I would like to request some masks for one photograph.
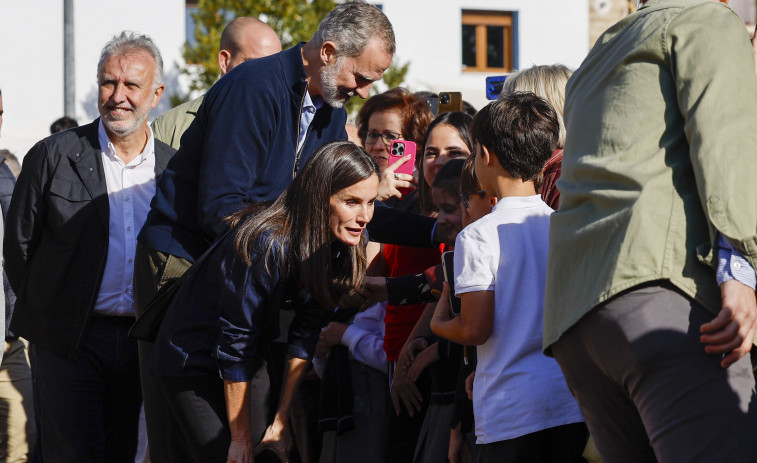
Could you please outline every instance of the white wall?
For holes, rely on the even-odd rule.
[[[21,158],[36,141],[48,136],[50,124],[64,114],[63,71],[63,0],[38,0],[32,1],[0,0],[0,85],[5,113],[0,138],[0,147],[9,149]],[[74,0],[76,117],[80,124],[88,123],[98,115],[96,104],[96,68],[101,48],[114,35],[123,30],[132,30],[149,35],[155,42],[163,55],[166,92],[160,106],[150,115],[153,117],[168,108],[168,94],[175,92],[178,74],[177,63],[182,63],[181,48],[184,41],[185,0],[131,0],[127,2],[112,0]]]
[[[397,57],[401,63],[411,62],[407,78],[410,90],[453,91],[462,91],[463,98],[479,108],[486,104],[485,91],[485,78],[496,73],[462,72],[461,17],[463,9],[472,10],[518,11],[518,61],[521,68],[537,64],[549,64],[562,63],[576,69],[588,52],[589,42],[589,8],[587,0],[377,0],[394,26],[397,44]]]
[[[399,62],[411,62],[407,80],[410,90],[461,91],[465,99],[479,108],[485,104],[485,78],[489,73],[463,72],[461,62],[461,9],[518,11],[518,59],[520,67],[541,64],[563,63],[576,68],[588,51],[589,8],[588,0],[373,0],[381,5],[395,27]],[[0,148],[8,148],[21,158],[35,142],[47,136],[51,122],[63,115],[63,0],[0,0],[0,84],[5,114],[0,140]],[[132,0],[127,2],[114,0],[75,0],[76,116],[80,123],[87,123],[96,117],[96,66],[101,48],[110,37],[124,29],[135,30],[150,35],[162,51],[165,68],[166,91],[160,106],[152,112],[151,118],[168,108],[168,94],[186,91],[185,78],[179,78],[177,64],[182,63],[181,48],[185,38],[185,0]]]

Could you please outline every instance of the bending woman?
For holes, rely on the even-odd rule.
[[[279,334],[279,310],[311,310],[315,304],[330,312],[341,294],[361,287],[365,269],[365,228],[372,216],[379,181],[377,164],[364,150],[349,142],[333,142],[315,152],[284,193],[267,209],[252,207],[229,218],[233,229],[225,235],[182,286],[168,309],[156,342],[153,374],[159,375],[168,402],[185,439],[188,452],[196,462],[222,461],[251,463],[253,440],[259,436],[251,436],[248,397],[250,380],[262,364],[266,348]]]

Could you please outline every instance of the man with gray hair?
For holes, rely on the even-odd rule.
[[[372,85],[390,65],[395,48],[394,30],[385,15],[376,7],[363,2],[348,2],[339,5],[323,20],[313,38],[275,55],[242,63],[213,86],[205,96],[194,122],[183,136],[181,146],[158,183],[158,190],[145,226],[140,233],[135,266],[135,299],[138,314],[164,282],[179,277],[227,227],[223,218],[243,208],[246,203],[267,201],[278,197],[314,151],[325,143],[347,138],[345,130],[346,112],[342,106],[355,94],[366,99]],[[388,221],[378,207],[371,225],[371,236],[402,244],[431,246],[433,220],[421,217],[410,219],[400,227]],[[318,328],[296,339],[290,336],[287,350],[290,372],[301,372],[306,361],[311,358],[318,336]],[[288,409],[280,407],[271,429],[278,435],[287,428]],[[150,434],[151,404],[145,401],[151,454],[155,441],[182,450],[179,445],[169,443]],[[284,385],[281,404],[289,404],[294,387]],[[295,384],[299,374],[285,373],[288,384]]]
[[[99,118],[92,123],[53,135],[37,143],[27,154],[7,216],[8,232],[4,241],[8,278],[18,297],[10,327],[14,333],[29,340],[36,407],[39,412],[41,458],[47,462],[134,462],[141,397],[136,343],[127,336],[135,317],[132,290],[132,276],[137,232],[145,220],[155,188],[155,177],[162,172],[174,150],[154,138],[147,122],[149,111],[157,105],[163,93],[162,62],[159,50],[148,36],[123,31],[104,46],[97,68]]]

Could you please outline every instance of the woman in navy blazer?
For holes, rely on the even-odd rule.
[[[225,234],[179,289],[167,312],[156,341],[153,373],[160,377],[167,400],[186,441],[188,453],[197,462],[221,461],[248,462],[252,457],[252,445],[259,436],[251,436],[248,396],[249,382],[262,364],[266,347],[279,335],[278,310],[319,310],[330,313],[341,295],[356,290],[362,285],[366,264],[365,254],[366,226],[372,216],[379,181],[377,164],[364,150],[349,142],[332,142],[318,149],[282,195],[268,208],[252,207],[230,217],[231,232]]]

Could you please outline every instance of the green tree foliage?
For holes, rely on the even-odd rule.
[[[187,64],[180,72],[189,76],[191,91],[205,91],[214,84],[220,74],[217,58],[222,31],[231,19],[241,16],[257,17],[269,24],[280,37],[284,50],[300,42],[309,40],[317,29],[320,22],[336,5],[335,0],[199,0],[197,9],[192,15],[195,25],[194,34],[196,41],[195,45],[184,44],[183,56]],[[401,86],[405,78],[409,64],[399,65],[395,63],[384,73],[383,84],[372,88],[371,95],[376,94],[386,89]],[[347,105],[347,109],[351,115],[355,115],[365,100],[355,96]],[[189,96],[169,95],[171,105],[175,106],[187,100]]]
[[[215,82],[220,74],[217,58],[222,31],[230,20],[239,16],[248,16],[257,17],[269,24],[280,37],[283,48],[286,49],[301,41],[308,41],[317,29],[320,22],[337,4],[332,0],[199,0],[197,11],[192,13],[195,24],[194,32],[196,43],[192,47],[187,43],[184,47],[183,57],[189,65],[182,69],[182,72],[190,76],[190,90],[206,91]]]

